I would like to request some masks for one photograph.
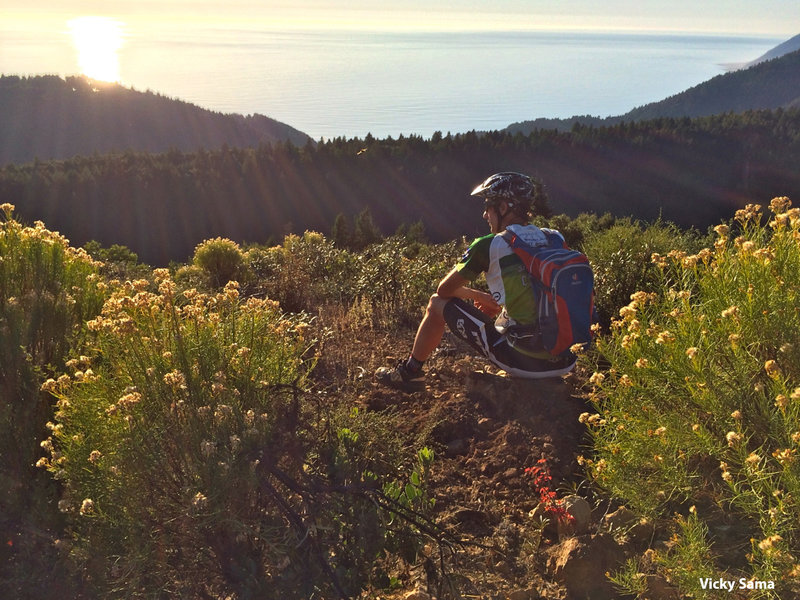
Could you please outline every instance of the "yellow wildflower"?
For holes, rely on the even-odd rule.
[[[208,501],[206,496],[199,491],[192,499],[192,503],[193,507],[197,510],[202,510],[206,508]]]
[[[758,546],[761,550],[765,552],[769,552],[774,546],[776,544],[784,540],[780,535],[772,535],[759,542]]]
[[[89,498],[85,498],[82,502],[80,509],[80,514],[85,516],[93,513],[95,508],[93,500]]]
[[[781,214],[787,212],[791,206],[791,200],[787,197],[776,197],[771,200],[769,207],[771,212],[775,214]]]
[[[692,255],[682,258],[682,266],[687,269],[695,267],[699,261],[700,257],[696,255]]]
[[[224,293],[228,300],[232,302],[237,300],[239,297],[239,283],[236,281],[229,281],[224,288]]]
[[[767,373],[770,377],[777,377],[780,373],[780,369],[776,361],[770,359],[765,362],[764,368]]]
[[[660,268],[666,268],[668,265],[667,259],[658,253],[653,253],[651,256],[651,262]]]
[[[729,446],[732,447],[737,445],[741,442],[743,438],[741,434],[733,431],[729,431],[726,435],[726,440]]]
[[[747,204],[745,208],[736,211],[735,216],[736,220],[745,223],[750,220],[753,220],[759,217],[762,208],[761,205],[755,204]]]
[[[724,310],[720,313],[723,318],[733,317],[737,317],[739,313],[739,308],[736,306],[730,306],[729,308]]]
[[[121,397],[118,401],[119,408],[124,409],[129,409],[133,406],[139,403],[141,399],[141,393],[134,391],[130,391]]]
[[[569,349],[571,353],[577,356],[585,352],[585,344],[581,343],[577,343],[579,344],[573,344]],[[301,332],[301,336],[302,338],[302,334]]]
[[[754,252],[754,256],[762,260],[766,264],[770,263],[774,258],[774,253],[770,249],[766,248],[760,248]]]
[[[725,224],[721,224],[714,227],[714,231],[721,237],[725,237],[729,234],[730,230],[729,226]]]
[[[656,344],[668,344],[675,341],[675,335],[668,331],[664,331],[659,333],[656,339]]]
[[[638,291],[632,294],[631,294],[630,298],[635,306],[644,306],[649,300],[653,299],[653,294],[649,294],[643,291]]]
[[[55,380],[49,377],[42,385],[40,389],[45,392],[55,392],[57,388],[57,385]]]
[[[713,256],[713,251],[709,248],[702,248],[698,253],[698,258],[702,261],[707,264],[709,263]]]
[[[749,456],[745,459],[745,463],[752,467],[756,466],[761,462],[761,457],[757,453],[753,452],[748,455]]]
[[[689,359],[694,359],[698,352],[698,348],[694,347],[691,347],[686,350],[686,354]]]
[[[796,451],[794,448],[788,449],[789,448],[781,450],[775,450],[772,454],[778,461],[782,465],[787,465],[793,462],[795,457]]]
[[[163,379],[164,383],[172,387],[183,389],[186,389],[186,380],[184,376],[179,370],[174,370],[164,375]]]
[[[599,372],[595,372],[589,379],[589,383],[593,385],[594,386],[599,386],[604,381],[605,377],[605,375]]]

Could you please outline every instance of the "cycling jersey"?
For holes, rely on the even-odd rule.
[[[522,325],[532,325],[538,322],[538,309],[529,274],[519,257],[512,251],[508,243],[498,234],[491,234],[474,240],[457,265],[457,270],[467,281],[473,281],[482,273],[486,273],[486,282],[495,301],[503,307],[503,311],[497,320],[496,326],[502,334],[510,326],[517,324]],[[507,228],[531,246],[546,246],[548,242],[544,232],[534,225],[511,225]],[[548,352],[531,353],[519,350],[532,356],[548,357]]]

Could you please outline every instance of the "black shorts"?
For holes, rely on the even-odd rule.
[[[505,335],[497,331],[492,320],[477,308],[461,299],[453,298],[448,301],[443,312],[444,318],[452,332],[482,354],[495,365],[513,376],[528,378],[543,378],[560,376],[570,371],[575,365],[575,357],[546,359],[533,357],[518,351],[509,345]]]

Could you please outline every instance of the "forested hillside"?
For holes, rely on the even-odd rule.
[[[92,81],[84,77],[41,76],[28,78],[1,76],[0,82],[0,164],[27,162],[36,158],[44,160],[128,150],[162,152],[174,148],[185,151],[194,151],[201,148],[216,149],[225,144],[244,147],[285,140],[301,145],[307,142],[308,136],[289,126],[261,115],[244,116],[216,113],[185,102],[148,92],[140,92],[115,84]]]
[[[750,68],[734,71],[720,75],[671,97],[636,108],[622,115],[603,118],[588,116],[575,116],[568,119],[541,118],[512,124],[506,129],[512,133],[520,132],[526,134],[536,129],[556,129],[567,132],[576,124],[595,126],[612,126],[620,123],[667,117],[698,117],[733,112],[739,113],[749,110],[787,108],[796,105],[800,97],[800,51],[795,51],[767,61],[756,60]],[[786,43],[796,43],[793,39]]]
[[[77,158],[60,162],[39,162],[0,169],[0,202],[13,202],[24,220],[43,220],[78,244],[94,239],[106,246],[117,243],[131,247],[146,262],[163,265],[169,260],[185,260],[201,240],[222,235],[240,242],[261,242],[282,237],[285,232],[312,229],[328,234],[339,212],[351,219],[368,207],[377,225],[387,234],[403,223],[422,222],[431,241],[450,240],[461,235],[472,236],[486,231],[480,210],[467,193],[492,171],[515,170],[538,176],[543,181],[553,212],[575,215],[588,211],[648,219],[662,217],[682,225],[702,227],[715,224],[748,202],[761,202],[776,195],[800,196],[800,110],[778,110],[695,119],[665,119],[605,128],[578,127],[569,133],[539,131],[527,136],[506,133],[434,135],[430,141],[417,137],[381,140],[338,139],[301,148],[288,144],[185,154],[175,151],[159,155],[135,153]]]

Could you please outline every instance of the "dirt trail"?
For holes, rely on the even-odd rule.
[[[370,331],[337,343],[337,357],[319,366],[322,378],[362,379],[359,400],[365,410],[397,410],[409,434],[429,428],[437,453],[432,473],[432,491],[436,501],[436,519],[453,535],[477,544],[458,551],[458,584],[462,598],[544,598],[556,600],[573,597],[547,566],[549,550],[560,541],[554,518],[544,529],[534,512],[539,504],[539,491],[527,468],[546,465],[553,480],[548,487],[559,495],[584,494],[577,457],[585,450],[586,432],[577,417],[590,408],[580,386],[587,376],[579,371],[557,380],[522,381],[503,377],[482,358],[470,356],[461,345],[448,337],[427,363],[425,389],[408,393],[386,388],[371,381],[372,374],[378,366],[393,364],[411,348],[412,337],[408,334],[397,337]],[[410,573],[408,584],[424,585],[425,575]],[[408,587],[399,593],[380,597],[404,598]]]

